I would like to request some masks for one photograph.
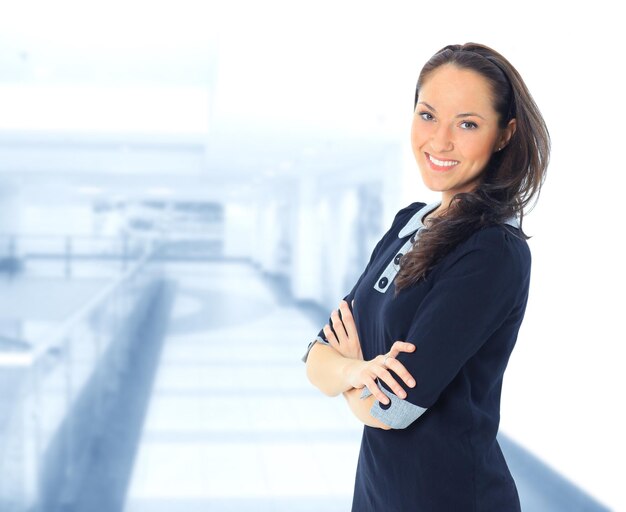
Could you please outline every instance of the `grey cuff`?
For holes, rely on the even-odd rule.
[[[427,409],[410,403],[400,398],[377,383],[378,387],[390,400],[390,404],[385,405],[376,400],[369,412],[372,416],[393,429],[403,429],[407,427],[421,416]],[[364,388],[360,398],[364,399],[372,395],[368,388]]]
[[[315,340],[311,342],[308,346],[306,351],[303,357],[302,356],[302,361],[306,363],[309,353],[315,343],[317,342],[330,346],[330,343],[322,338],[318,335]]]

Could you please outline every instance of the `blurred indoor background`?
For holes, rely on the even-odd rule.
[[[621,21],[609,1],[557,5],[536,1],[513,4],[491,1],[465,2],[282,1],[0,0],[0,511],[9,512],[349,511],[361,429],[340,398],[327,399],[307,382],[300,358],[339,300],[349,291],[396,211],[412,202],[436,200],[421,184],[408,142],[415,82],[422,64],[445,44],[475,41],[495,47],[518,68],[544,114],[553,138],[552,164],[540,202],[524,222],[534,259],[530,303],[504,383],[500,440],[520,489],[524,512],[626,510],[623,436],[624,256],[620,198],[624,181]]]

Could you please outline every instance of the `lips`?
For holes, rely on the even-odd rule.
[[[425,153],[428,161],[431,167],[435,170],[441,171],[448,170],[461,162],[453,160],[438,159],[427,153]]]

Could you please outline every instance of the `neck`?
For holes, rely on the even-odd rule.
[[[426,226],[431,220],[444,214],[446,209],[446,208],[442,202],[439,206],[430,212],[424,217],[423,222],[424,222]]]
[[[430,215],[434,217],[444,214],[447,209],[447,208],[442,205],[441,205],[432,211]]]

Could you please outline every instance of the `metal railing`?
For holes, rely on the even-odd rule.
[[[224,244],[222,230],[216,228],[207,233],[184,233],[170,232],[141,237],[126,234],[118,236],[95,236],[69,235],[65,236],[0,234],[0,275],[14,276],[23,273],[40,277],[73,277],[78,273],[77,268],[84,266],[90,261],[97,262],[103,270],[108,265],[108,274],[122,272],[148,250],[152,251],[154,259],[171,260],[204,260],[222,257]]]
[[[156,245],[158,238],[140,238],[127,235],[113,236],[96,236],[68,235],[64,236],[46,235],[0,234],[0,271],[9,274],[16,274],[41,261],[56,262],[54,268],[53,275],[63,275],[67,277],[72,277],[74,264],[87,260],[97,260],[101,262],[107,261],[119,266],[122,271],[144,254],[148,248]]]
[[[55,509],[66,500],[85,465],[92,442],[106,426],[102,421],[111,402],[116,395],[132,343],[141,342],[132,336],[143,319],[153,297],[158,292],[161,276],[160,269],[149,261],[152,254],[145,254],[119,277],[43,339],[30,342],[0,338],[0,511],[5,512],[47,512]]]

